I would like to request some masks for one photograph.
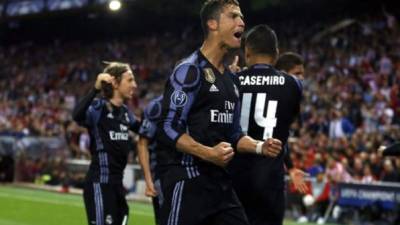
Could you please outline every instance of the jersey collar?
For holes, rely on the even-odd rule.
[[[228,68],[224,63],[223,67],[224,65],[224,73],[221,74],[217,68],[204,56],[200,50],[200,49],[197,50],[199,57],[199,65],[202,67],[200,68],[211,67],[215,74],[216,73],[220,75],[223,75],[227,73],[230,74],[230,72]]]
[[[254,64],[249,68],[256,69],[268,69],[272,68],[272,65],[268,64],[264,64],[258,63],[259,64]]]

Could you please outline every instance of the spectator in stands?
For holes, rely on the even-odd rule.
[[[383,181],[392,182],[398,182],[399,180],[399,175],[398,171],[394,168],[393,163],[391,159],[385,159],[384,163],[383,170],[381,177],[382,182]]]
[[[329,124],[329,137],[333,139],[342,137],[349,136],[354,132],[354,127],[352,123],[346,118],[343,115],[342,111],[338,110],[333,110],[332,112],[332,116],[331,120]]]
[[[328,179],[336,183],[337,182],[348,182],[352,179],[350,175],[346,169],[343,164],[334,159],[332,156],[328,156],[326,168],[326,173],[328,177]]]
[[[371,168],[369,164],[366,164],[364,167],[363,172],[364,170],[363,176],[361,180],[362,183],[366,183],[366,184],[374,182],[376,179],[372,174]]]

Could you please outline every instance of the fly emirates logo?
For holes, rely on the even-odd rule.
[[[127,126],[120,124],[120,131],[122,132],[110,131],[109,130],[109,135],[111,140],[116,141],[121,141],[119,140],[126,141],[129,139],[128,128]]]
[[[233,122],[233,118],[234,114],[235,104],[234,102],[226,101],[225,102],[224,106],[225,110],[223,111],[222,111],[215,109],[211,109],[210,112],[210,118],[211,122],[216,123],[232,124]]]

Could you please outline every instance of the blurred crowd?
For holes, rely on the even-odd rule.
[[[358,21],[350,21],[345,27],[339,20],[338,24],[344,26],[339,31],[326,35],[316,43],[305,43],[293,41],[289,44],[289,49],[296,50],[305,58],[307,71],[304,83],[304,97],[300,122],[293,126],[292,151],[291,156],[296,166],[311,172],[320,166],[325,169],[329,179],[336,181],[352,181],[372,182],[377,180],[392,181],[400,181],[400,159],[383,159],[377,151],[381,145],[386,145],[400,139],[400,46],[399,25],[394,17],[388,13],[382,16],[368,17]]]
[[[306,222],[310,220],[321,223],[329,204],[335,197],[336,184],[340,182],[359,182],[367,184],[379,181],[392,182],[400,182],[400,158],[383,158],[379,150],[383,146],[400,140],[400,95],[399,91],[400,79],[400,44],[399,25],[392,15],[386,13],[380,16],[371,16],[358,20],[348,20],[338,21],[335,26],[330,27],[325,30],[336,31],[322,34],[322,38],[316,35],[309,41],[301,39],[305,42],[292,40],[289,44],[289,49],[296,50],[305,58],[307,70],[304,83],[304,96],[301,117],[292,127],[293,136],[290,140],[291,156],[295,166],[308,172],[312,178],[309,184],[309,194],[313,199],[306,209],[307,199],[296,200],[296,193],[293,198],[301,207],[298,222]],[[382,218],[383,214],[376,216]],[[370,217],[367,221],[373,221]]]
[[[103,62],[116,60],[130,64],[140,85],[135,97],[129,104],[135,109],[139,110],[148,99],[161,92],[163,87],[163,81],[170,72],[175,62],[188,53],[186,48],[197,39],[187,36],[191,29],[187,29],[181,36],[173,36],[169,32],[161,35],[155,34],[151,36],[92,42],[88,43],[83,41],[69,42],[56,41],[47,45],[39,45],[32,42],[28,42],[11,46],[0,46],[0,59],[1,63],[0,74],[0,133],[6,135],[23,136],[27,135],[40,136],[57,136],[65,134],[68,129],[68,123],[71,119],[71,111],[77,101],[93,84],[94,79],[104,66]]]
[[[301,116],[293,126],[290,139],[291,153],[295,166],[313,174],[323,170],[327,180],[336,182],[356,180],[367,183],[379,180],[388,181],[400,181],[400,159],[383,159],[377,150],[380,146],[400,139],[400,38],[399,25],[395,17],[387,13],[380,15],[369,15],[355,19],[341,20],[310,25],[299,22],[271,23],[271,27],[276,30],[280,40],[281,52],[294,51],[303,56],[306,64],[306,73],[304,83],[304,97]],[[165,80],[171,72],[175,63],[198,46],[201,40],[200,32],[192,28],[186,28],[181,34],[168,33],[92,41],[64,41],[58,40],[48,44],[39,44],[28,42],[10,46],[0,46],[0,135],[17,137],[34,136],[61,137],[66,139],[71,158],[88,159],[89,139],[86,130],[77,126],[71,119],[71,111],[78,100],[93,84],[96,76],[104,66],[101,62],[116,60],[129,63],[132,67],[139,86],[134,98],[128,104],[138,116],[149,100],[162,92]]]

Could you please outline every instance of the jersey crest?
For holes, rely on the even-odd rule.
[[[203,70],[204,72],[206,81],[207,81],[212,84],[214,83],[216,78],[215,79],[215,75],[212,69],[210,68],[204,68]]]

